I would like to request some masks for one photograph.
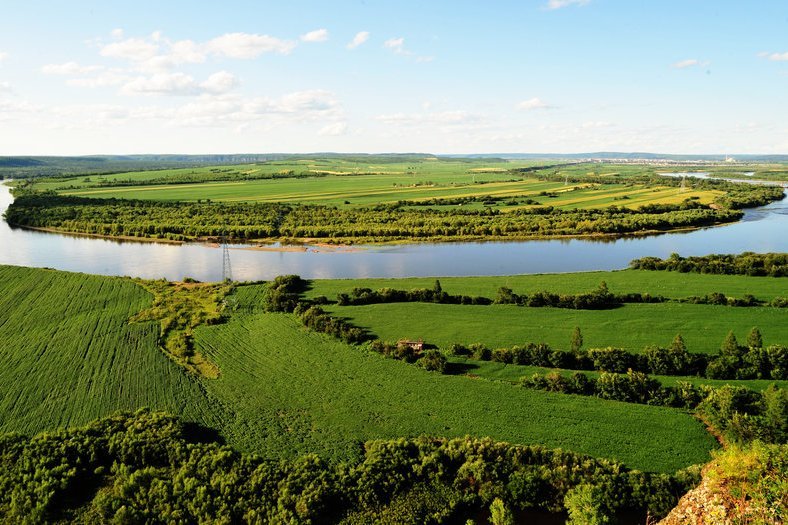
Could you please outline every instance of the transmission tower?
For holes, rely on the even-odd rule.
[[[233,281],[232,274],[232,270],[230,257],[229,250],[226,237],[222,234],[221,242],[223,262],[222,263],[222,282]]]
[[[686,185],[686,176],[682,176],[680,188],[680,192],[685,192],[687,188]]]

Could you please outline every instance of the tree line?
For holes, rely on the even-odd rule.
[[[732,331],[727,335],[718,353],[713,355],[689,352],[681,335],[677,335],[669,347],[647,346],[640,355],[615,347],[582,349],[582,336],[577,329],[571,345],[573,350],[554,349],[545,343],[528,343],[508,348],[491,349],[480,343],[468,345],[457,343],[452,344],[449,351],[454,355],[480,360],[493,361],[510,364],[555,368],[623,373],[629,370],[660,375],[698,376],[713,379],[763,379],[788,380],[788,347],[781,345],[764,346],[760,331],[755,327],[750,333],[746,344],[740,344]]]
[[[742,217],[742,211],[728,209],[713,209],[691,205],[673,205],[660,212],[645,211],[618,207],[589,210],[560,210],[549,207],[514,210],[506,213],[495,209],[469,210],[406,209],[393,206],[378,206],[362,208],[345,208],[328,206],[262,203],[177,202],[86,198],[20,191],[4,215],[11,225],[57,229],[70,232],[114,236],[127,236],[179,240],[225,236],[238,241],[261,239],[318,239],[333,242],[374,242],[378,241],[498,238],[530,238],[583,235],[617,235],[705,226],[736,221]]]
[[[685,273],[695,273],[729,275],[767,276],[776,277],[788,277],[788,253],[769,253],[759,254],[751,252],[744,252],[740,254],[714,254],[703,256],[683,257],[676,253],[672,253],[668,258],[646,257],[630,261],[630,267],[634,269],[657,271],[675,271]]]

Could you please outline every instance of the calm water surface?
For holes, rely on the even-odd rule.
[[[646,256],[666,257],[674,251],[686,256],[712,253],[761,252],[788,252],[788,199],[764,207],[747,211],[743,221],[730,225],[682,233],[599,241],[573,239],[506,242],[473,242],[362,247],[331,249],[310,246],[304,251],[257,251],[241,245],[230,247],[233,276],[236,280],[269,279],[277,275],[295,273],[307,278],[332,278],[491,275],[622,269],[631,259]],[[127,242],[39,232],[10,227],[3,219],[0,223],[0,264],[32,266],[107,275],[125,275],[137,277],[179,279],[188,276],[204,281],[221,280],[222,253],[219,247],[201,244],[174,245],[142,242]],[[7,186],[0,184],[0,214],[6,209],[13,199]]]

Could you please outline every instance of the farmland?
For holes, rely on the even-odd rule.
[[[128,319],[151,301],[150,295],[129,280],[3,266],[0,284],[3,288],[2,367],[3,430],[30,432],[80,424],[115,410],[148,406],[170,411],[218,430],[232,446],[274,457],[289,457],[308,450],[334,460],[355,457],[359,441],[380,437],[412,436],[426,433],[443,436],[484,435],[519,443],[541,443],[603,457],[615,457],[634,467],[668,472],[692,463],[705,461],[714,441],[688,414],[678,410],[531,391],[504,384],[430,373],[333,340],[327,336],[306,331],[292,316],[282,314],[234,313],[226,324],[198,327],[194,336],[198,350],[217,364],[221,372],[219,379],[196,379],[166,357],[157,347],[158,326],[151,322],[129,324]],[[254,300],[256,286],[246,300]]]
[[[212,200],[218,202],[275,202],[358,207],[409,201],[426,203],[432,199],[479,199],[462,205],[467,209],[481,209],[484,198],[506,199],[508,211],[536,205],[549,205],[559,209],[590,209],[616,205],[636,207],[648,204],[677,204],[690,197],[706,204],[723,193],[715,190],[694,190],[678,191],[675,187],[636,185],[627,182],[626,175],[654,173],[650,170],[626,170],[624,178],[603,170],[602,175],[611,179],[607,184],[553,182],[530,177],[512,170],[532,168],[533,162],[518,161],[458,160],[432,158],[415,160],[405,163],[380,163],[364,164],[342,160],[311,160],[219,167],[155,171],[36,181],[34,188],[42,190],[54,190],[70,196],[178,201]],[[598,171],[586,166],[555,171],[555,176],[597,176]],[[446,207],[438,202],[433,207]]]
[[[121,409],[129,410],[144,406],[182,414],[187,420],[199,420],[215,424],[212,409],[198,383],[157,349],[159,326],[151,322],[129,324],[129,318],[147,305],[152,298],[145,290],[127,280],[34,269],[0,266],[0,402],[0,430],[28,433],[84,424],[93,419]]]

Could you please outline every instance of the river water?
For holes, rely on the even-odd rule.
[[[300,251],[260,251],[241,245],[229,247],[234,280],[259,280],[293,272],[307,278],[333,278],[494,275],[622,269],[626,267],[631,259],[646,256],[666,257],[675,251],[685,256],[713,253],[762,252],[788,252],[788,199],[746,212],[744,219],[738,223],[688,232],[603,240],[573,239],[495,242],[470,242],[431,244],[410,244],[329,249],[312,246]],[[222,250],[215,246],[194,243],[179,245],[146,242],[122,241],[40,232],[11,227],[0,219],[0,264],[45,267],[103,275],[120,275],[177,280],[187,276],[203,281],[220,281],[222,274]],[[0,183],[0,214],[14,201],[8,187]]]

